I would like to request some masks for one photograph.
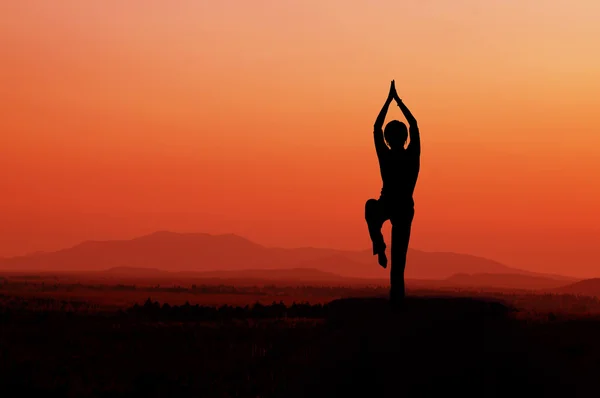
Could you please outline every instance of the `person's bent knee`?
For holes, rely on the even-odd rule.
[[[366,201],[365,208],[365,218],[370,219],[368,218],[372,218],[374,214],[376,214],[378,203],[376,199],[370,199]]]

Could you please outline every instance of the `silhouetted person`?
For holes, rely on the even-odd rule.
[[[383,223],[389,219],[392,225],[391,240],[391,264],[390,277],[391,283],[390,298],[393,304],[400,304],[405,296],[404,273],[414,211],[413,193],[417,180],[420,167],[420,137],[416,120],[397,94],[394,81],[392,81],[387,99],[376,120],[374,127],[374,141],[379,163],[383,185],[379,199],[369,199],[365,206],[365,216],[373,246],[373,255],[378,255],[378,262],[382,267],[387,268],[386,246],[381,230]],[[405,124],[397,120],[390,121],[383,131],[383,126],[388,109],[394,99],[411,127],[408,130]],[[409,134],[410,138],[409,145],[405,147]]]

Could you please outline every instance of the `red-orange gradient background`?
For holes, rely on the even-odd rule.
[[[244,1],[48,1],[4,2],[0,7],[0,87],[0,257],[61,248],[86,239],[128,238],[158,230],[237,233],[267,245],[368,249],[369,241],[362,211],[366,198],[378,196],[381,182],[372,143],[372,126],[393,78],[401,96],[419,120],[423,141],[422,170],[415,194],[416,210],[411,247],[422,249],[464,252],[492,258],[529,270],[584,276],[598,275],[600,230],[599,132],[600,53],[598,49],[600,6],[596,0],[502,1]],[[394,107],[389,118],[402,117]]]

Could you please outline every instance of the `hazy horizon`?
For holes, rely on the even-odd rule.
[[[126,239],[158,231],[233,233],[268,246],[291,247],[307,246],[362,250],[370,245],[363,214],[366,199],[379,196],[381,181],[372,142],[372,125],[394,78],[399,94],[418,118],[422,136],[422,169],[416,189],[411,247],[421,250],[467,253],[530,271],[593,277],[600,262],[600,199],[599,172],[600,116],[596,110],[600,81],[598,3],[592,0],[535,2],[517,0],[481,2],[473,0],[447,1],[315,2],[150,2],[134,0],[119,3],[67,1],[58,3],[37,0],[0,4],[0,27],[5,61],[0,67],[0,82],[6,90],[0,101],[5,113],[0,122],[0,190],[10,194],[0,196],[0,257],[65,248],[86,240]],[[402,117],[393,106],[388,119]]]
[[[289,249],[306,248],[327,249],[345,251],[356,251],[360,252],[373,250],[367,244],[365,247],[349,248],[346,249],[337,247],[317,246],[309,245],[289,246],[267,245],[244,236],[233,232],[217,233],[213,233],[201,231],[190,231],[186,232],[171,230],[155,230],[151,232],[133,236],[129,236],[121,238],[105,239],[89,239],[78,241],[72,244],[47,250],[35,250],[28,252],[14,255],[4,256],[0,256],[6,258],[32,255],[38,253],[42,253],[58,251],[65,249],[71,248],[83,243],[92,242],[126,241],[162,233],[182,235],[190,234],[194,234],[216,236],[221,236],[232,235],[237,236],[267,248]],[[445,251],[425,250],[417,248],[411,246],[409,249],[425,252],[441,252],[452,253],[476,256],[477,257],[488,258],[481,256],[477,256],[472,254],[453,251]],[[488,259],[496,261],[490,257]]]
[[[101,272],[117,268],[137,270],[153,269],[167,272],[186,273],[264,271],[315,270],[348,278],[372,278],[385,280],[388,276],[386,270],[371,265],[371,248],[355,249],[343,249],[309,246],[287,248],[265,245],[234,233],[212,234],[203,232],[187,233],[164,230],[125,239],[83,241],[71,246],[51,251],[35,251],[22,256],[0,257],[0,271],[32,273],[65,272],[70,273],[77,272],[77,268],[83,272]],[[560,273],[538,272],[500,262],[492,258],[451,251],[427,251],[409,248],[409,280],[441,280],[460,275],[480,275],[553,278],[578,280],[594,278],[565,272]],[[32,261],[46,255],[51,256],[42,261]],[[277,261],[273,263],[273,253],[277,251]],[[233,261],[229,253],[235,253]],[[254,246],[261,248],[257,253]],[[307,251],[313,254],[306,257]],[[444,270],[440,276],[440,267]],[[287,256],[280,256],[287,251]],[[151,265],[146,261],[154,261]]]

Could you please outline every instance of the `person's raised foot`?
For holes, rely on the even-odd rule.
[[[380,251],[378,254],[378,261],[379,265],[383,267],[385,269],[387,266],[387,261],[388,263],[387,257],[385,253],[385,251]]]

